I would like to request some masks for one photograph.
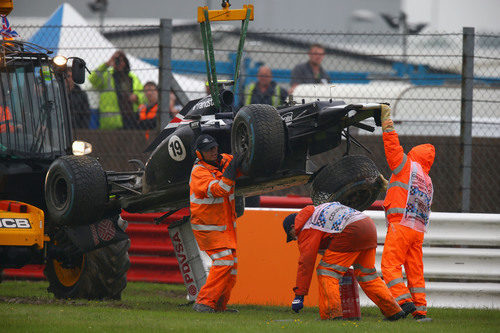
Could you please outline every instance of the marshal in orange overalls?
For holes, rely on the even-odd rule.
[[[364,214],[337,202],[323,204],[316,207],[308,206],[301,210],[295,218],[294,229],[300,253],[296,282],[294,289],[295,295],[307,295],[318,251],[324,254],[316,269],[319,285],[319,308],[321,319],[337,319],[342,317],[342,309],[339,288],[339,281],[352,264],[354,268],[354,273],[361,287],[366,294],[380,309],[384,316],[391,320],[396,320],[402,317],[403,312],[380,277],[376,274],[375,263],[375,255],[377,244],[377,234],[373,220]]]
[[[196,303],[203,304],[217,311],[224,311],[229,300],[231,291],[236,283],[237,266],[236,247],[236,219],[234,195],[234,180],[223,177],[224,172],[233,158],[233,156],[223,153],[219,162],[220,168],[203,161],[201,153],[196,151],[198,158],[193,167],[190,180],[190,204],[192,228],[199,247],[209,255],[213,261],[206,283],[199,292]]]
[[[384,204],[388,228],[383,251],[381,266],[383,277],[393,295],[406,313],[412,313],[416,319],[426,318],[427,308],[423,269],[422,246],[425,232],[429,223],[430,207],[432,202],[433,192],[432,182],[428,174],[433,163],[435,155],[435,148],[430,144],[417,145],[406,155],[403,150],[391,119],[387,118],[383,123],[383,139],[386,158],[389,166],[392,171]],[[404,267],[407,279],[407,285],[403,282],[402,265]],[[388,109],[386,115],[390,115]]]

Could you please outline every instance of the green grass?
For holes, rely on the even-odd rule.
[[[0,283],[0,332],[83,332],[87,331],[112,332],[163,332],[167,331],[182,332],[261,332],[291,331],[324,332],[459,332],[498,332],[500,328],[500,311],[483,309],[483,310],[431,308],[428,315],[434,319],[431,323],[418,323],[411,319],[407,319],[396,322],[386,322],[375,307],[362,308],[362,320],[357,322],[338,321],[332,322],[318,320],[319,316],[317,308],[306,308],[298,316],[286,307],[236,306],[240,313],[201,314],[193,312],[189,306],[182,306],[186,303],[184,286],[175,285],[136,283],[129,283],[120,301],[57,300],[45,290],[48,284],[44,282],[6,281]]]

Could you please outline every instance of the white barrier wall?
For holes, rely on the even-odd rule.
[[[432,313],[433,307],[500,308],[500,215],[448,213],[432,213],[429,232],[425,235],[424,248],[424,272],[426,280],[427,300]],[[238,281],[231,295],[231,304],[245,304],[289,306],[293,295],[299,253],[295,242],[286,243],[282,225],[284,218],[299,209],[259,208],[248,208],[243,216],[237,220],[238,245]],[[378,233],[378,243],[376,263],[379,275],[381,258],[386,231],[384,213],[380,211],[368,211],[364,213],[374,219]],[[319,297],[317,279],[313,277],[305,303],[307,307],[317,306]],[[360,290],[360,298],[362,306],[375,306],[372,302]]]
[[[424,274],[426,281],[426,289],[428,306],[479,308],[493,308],[500,309],[500,215],[495,214],[431,213],[431,222],[429,230],[425,235],[423,252],[424,256]],[[377,227],[378,243],[376,263],[377,271],[381,275],[380,265],[386,231],[384,211],[365,211],[374,220]],[[361,304],[365,306],[374,304],[361,292]]]

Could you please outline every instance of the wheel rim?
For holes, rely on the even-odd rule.
[[[243,124],[239,125],[236,130],[235,141],[235,145],[236,153],[241,154],[246,152],[249,148],[249,135],[247,127]]]
[[[68,202],[69,193],[70,189],[69,190],[69,185],[65,178],[60,175],[58,175],[54,178],[51,193],[51,200],[54,206],[58,210],[63,210],[67,206]]]
[[[80,278],[83,271],[84,263],[84,255],[79,265],[78,265],[73,268],[63,268],[61,264],[57,260],[53,260],[53,264],[54,270],[59,282],[66,287],[70,287],[76,284]]]
[[[378,192],[377,190],[364,182],[366,181],[362,181],[349,186],[345,187],[338,192],[333,193],[327,197],[326,202],[336,201],[342,203],[342,204],[361,211],[367,209],[375,199]]]
[[[371,191],[365,190],[360,190],[362,191],[353,192],[346,195],[342,197],[337,199],[337,200],[342,202],[345,205],[360,210],[364,210],[364,208],[370,200],[372,196],[372,195]]]

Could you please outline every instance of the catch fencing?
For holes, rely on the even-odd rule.
[[[246,100],[244,90],[257,79],[257,73],[263,64],[272,68],[272,79],[285,91],[289,91],[292,70],[297,65],[309,60],[309,46],[318,43],[324,47],[323,67],[330,77],[329,84],[297,88],[292,92],[296,101],[324,98],[342,99],[347,103],[366,102],[390,102],[393,108],[393,117],[405,152],[417,144],[429,142],[436,146],[436,160],[431,173],[435,186],[434,211],[464,211],[488,213],[500,213],[500,178],[496,167],[500,161],[500,36],[489,34],[475,34],[473,28],[455,33],[429,33],[413,35],[378,33],[340,33],[328,31],[253,31],[251,25],[247,36],[239,81],[236,85],[235,111]],[[75,138],[87,140],[94,145],[93,155],[99,158],[105,168],[121,171],[130,169],[126,161],[135,157],[146,161],[148,156],[142,152],[172,115],[184,105],[188,99],[197,98],[205,94],[206,69],[198,24],[172,26],[171,20],[162,20],[161,26],[104,26],[102,30],[94,26],[23,26],[15,28],[26,39],[43,45],[59,54],[83,57],[92,71],[109,60],[116,50],[123,50],[129,59],[131,72],[137,75],[142,84],[149,81],[166,83],[160,89],[161,100],[158,120],[152,129],[146,130],[138,124],[136,129],[109,131],[99,129],[99,101],[100,91],[88,81],[82,86],[89,99],[89,110],[73,110],[84,120],[75,131]],[[213,25],[213,33],[218,79],[233,79],[240,28],[231,25]],[[370,156],[386,177],[391,176],[384,157],[380,129],[373,134],[353,131],[355,136],[373,152]],[[344,143],[337,150],[311,157],[314,163],[321,165],[341,156],[346,148]],[[280,195],[289,194],[308,195],[309,189],[306,185],[273,194]],[[352,154],[367,154],[362,148],[351,147]],[[176,99],[170,107],[170,98]]]

